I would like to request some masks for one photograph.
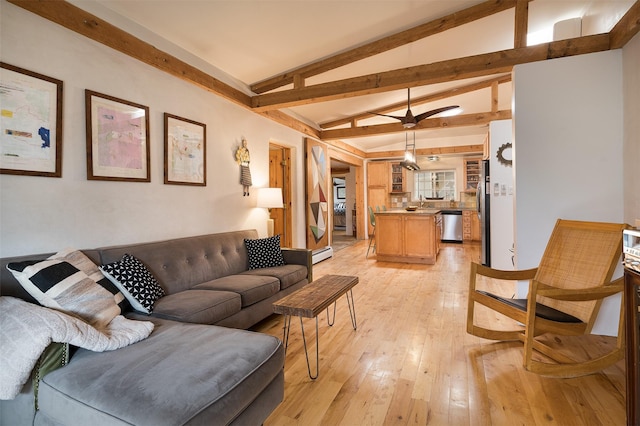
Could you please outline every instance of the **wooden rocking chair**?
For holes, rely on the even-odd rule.
[[[610,282],[622,252],[622,232],[628,225],[620,224],[558,220],[552,233],[538,268],[519,271],[502,271],[472,263],[471,268],[467,318],[467,332],[483,338],[497,340],[521,340],[524,344],[523,366],[528,370],[543,375],[561,377],[574,377],[593,373],[608,367],[624,357],[624,300],[621,301],[616,348],[604,355],[585,361],[576,361],[535,338],[546,333],[569,336],[590,335],[603,298],[623,291],[623,278]],[[476,288],[476,279],[478,275],[498,280],[529,280],[528,299],[514,299],[498,296]],[[474,324],[474,309],[477,302],[523,324],[515,330],[506,331],[489,329]],[[533,350],[545,356],[533,358]],[[551,362],[541,361],[546,356]]]

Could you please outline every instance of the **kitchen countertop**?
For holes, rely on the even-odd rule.
[[[400,214],[423,215],[434,215],[440,213],[442,209],[436,208],[425,208],[421,209],[418,209],[414,211],[408,211],[404,209],[396,209],[383,211],[375,212],[376,215],[393,214]]]

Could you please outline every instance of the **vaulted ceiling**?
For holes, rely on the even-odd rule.
[[[407,88],[411,88],[411,109],[414,114],[453,104],[462,106],[460,116],[427,118],[414,128],[417,148],[482,143],[490,120],[511,117],[511,69],[516,64],[622,47],[640,29],[640,6],[633,0],[350,0],[170,0],[139,1],[123,0],[72,0],[67,7],[20,0],[8,0],[41,15],[203,87],[270,118],[366,157],[404,148],[405,130],[398,121],[369,113],[373,112],[404,116],[407,108]],[[180,49],[145,54],[158,39]],[[554,24],[561,22],[556,30],[573,38],[552,42]],[[206,72],[201,72],[203,62],[208,65]]]

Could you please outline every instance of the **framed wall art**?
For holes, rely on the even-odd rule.
[[[53,78],[1,62],[0,63],[0,173],[5,174],[57,177],[62,177],[62,122],[63,100],[63,82]]]
[[[145,106],[85,89],[86,118],[87,170],[87,180],[104,180],[150,182],[149,119],[149,108]]]
[[[171,184],[206,186],[206,125],[170,114],[165,112],[164,117],[165,143],[164,148],[164,184]]]
[[[312,249],[318,249],[328,246],[328,207],[327,194],[331,195],[331,190],[330,163],[328,160],[326,145],[315,141],[309,138],[305,138],[306,166],[306,184],[307,248]]]

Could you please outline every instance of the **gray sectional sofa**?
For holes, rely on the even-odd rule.
[[[152,321],[155,327],[148,339],[114,351],[100,352],[72,348],[68,364],[26,384],[17,399],[0,401],[0,424],[23,425],[162,425],[231,424],[246,425],[261,424],[282,400],[284,392],[284,349],[278,338],[244,330],[272,314],[272,303],[312,281],[311,251],[304,249],[282,249],[285,265],[250,270],[244,239],[258,239],[256,230],[246,230],[82,251],[99,266],[119,260],[126,253],[139,258],[154,276],[165,292],[165,296],[157,300],[151,315],[130,311],[125,313],[126,318]],[[0,259],[0,294],[34,302],[5,267],[10,262],[45,259],[47,254]],[[37,385],[37,412],[35,407],[33,384]]]

